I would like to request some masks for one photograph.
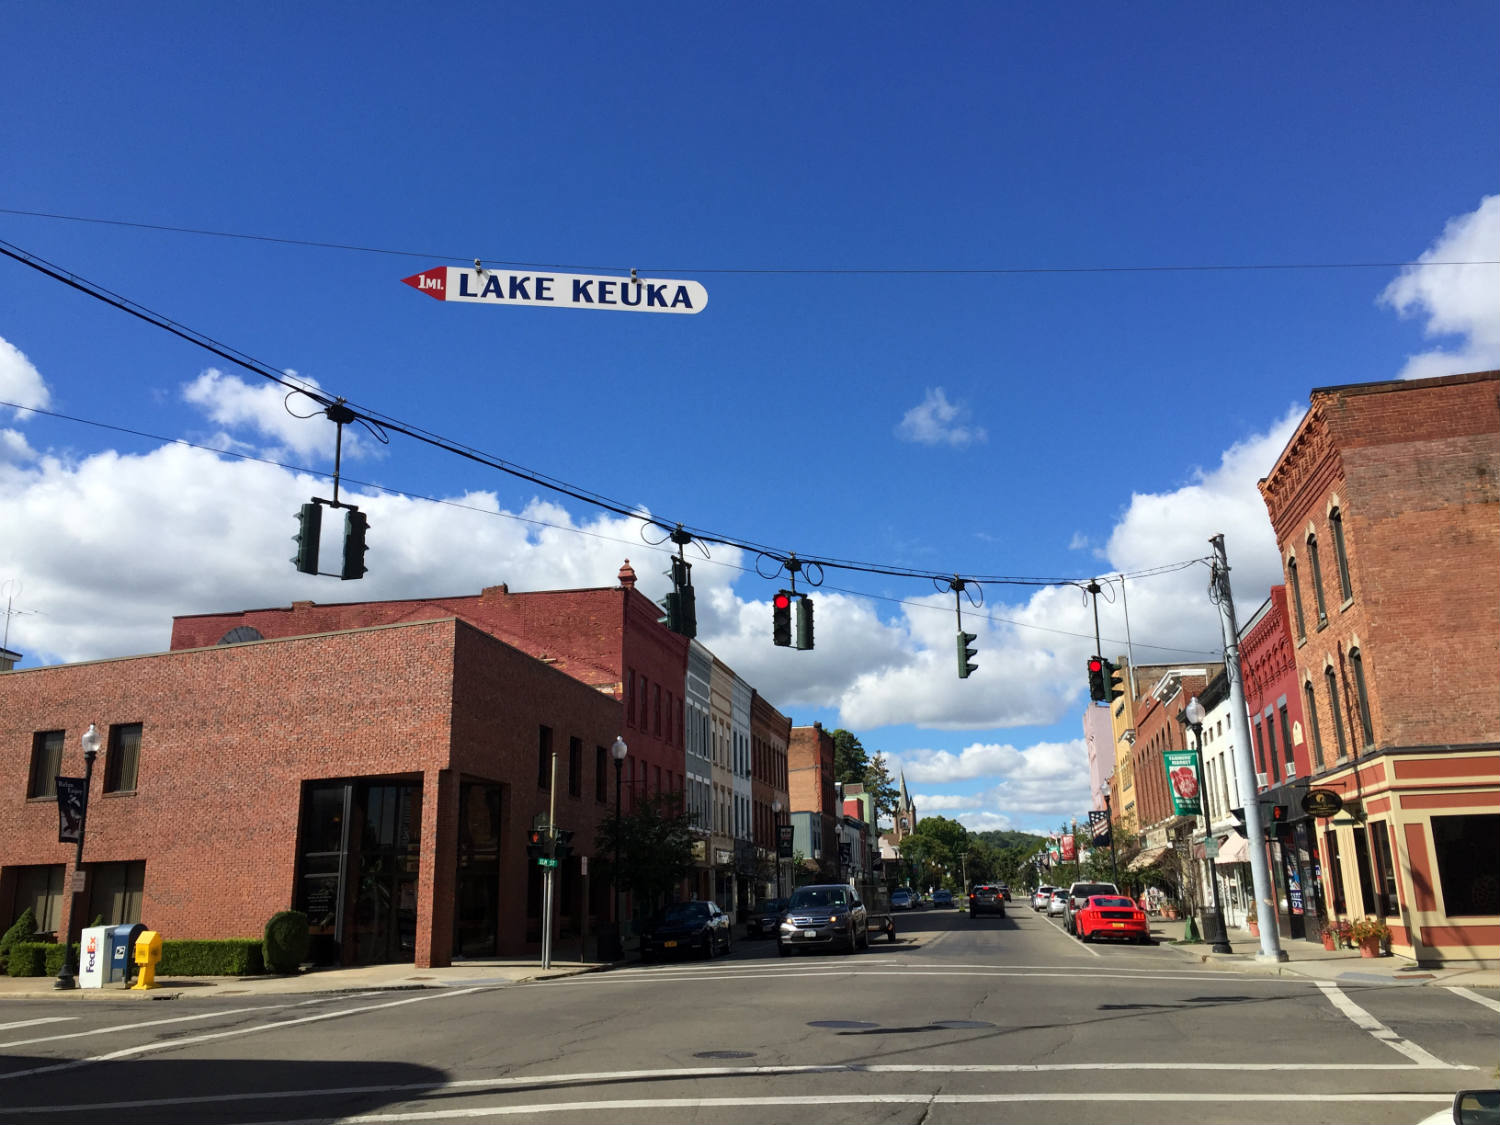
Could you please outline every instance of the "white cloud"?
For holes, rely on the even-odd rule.
[[[4,338],[0,336],[0,400],[17,404],[21,407],[44,408],[50,405],[50,392],[41,375],[25,354]],[[26,418],[26,411],[14,411],[17,418]]]
[[[292,455],[302,459],[333,459],[337,429],[312,399],[297,393],[289,394],[286,388],[266,381],[252,383],[210,367],[181,389],[184,401],[200,408],[213,423],[235,430],[248,429],[260,442],[253,444],[229,434],[216,436],[214,444],[241,450],[255,448],[269,456]],[[342,450],[346,456],[360,456],[370,445],[361,439],[362,429],[357,424],[345,427]],[[297,381],[316,389],[319,383],[305,376],[297,376]]]
[[[987,440],[984,428],[965,424],[970,412],[963,403],[949,403],[943,388],[928,388],[923,402],[907,411],[896,428],[896,434],[903,440],[921,444],[962,446]]]
[[[1408,267],[1386,287],[1378,299],[1404,316],[1425,315],[1424,334],[1429,337],[1458,337],[1453,349],[1440,348],[1409,357],[1399,377],[1412,379],[1491,369],[1500,366],[1500,317],[1497,313],[1497,295],[1500,291],[1500,265],[1435,265],[1441,262],[1494,262],[1500,247],[1500,194],[1487,196],[1474,211],[1450,219],[1440,237],[1417,259],[1420,264]]]

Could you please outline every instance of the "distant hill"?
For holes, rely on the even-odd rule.
[[[1045,843],[1045,837],[1019,831],[991,830],[973,833],[974,837],[999,850],[1019,848],[1028,852],[1036,849]]]

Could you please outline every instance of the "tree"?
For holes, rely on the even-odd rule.
[[[834,744],[834,779],[840,783],[863,782],[870,765],[869,758],[858,737],[849,731],[840,728],[829,732]]]
[[[887,769],[885,754],[877,752],[869,761],[863,780],[866,792],[872,795],[876,811],[877,823],[882,813],[893,821],[899,797],[899,790]]]
[[[689,813],[682,810],[676,794],[663,794],[641,800],[619,822],[619,890],[634,892],[643,909],[650,912],[675,891],[692,868],[694,836]],[[612,865],[616,841],[616,822],[612,816],[599,826],[594,845],[604,879],[613,879]]]

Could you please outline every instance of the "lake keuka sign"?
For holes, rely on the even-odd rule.
[[[495,304],[687,314],[699,313],[709,301],[705,287],[695,281],[478,269],[463,267],[436,267],[403,279],[404,283],[438,300]]]

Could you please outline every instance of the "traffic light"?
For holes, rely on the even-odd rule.
[[[343,580],[360,579],[365,573],[366,535],[368,520],[364,514],[353,508],[346,512],[341,576]]]
[[[978,667],[968,659],[977,653],[977,649],[968,647],[971,642],[977,639],[977,635],[968,633],[960,630],[956,635],[957,644],[958,678],[966,678]]]
[[[556,829],[553,840],[552,856],[557,859],[565,859],[571,856],[573,852],[573,830]]]
[[[814,646],[814,628],[813,601],[805,595],[798,601],[797,612],[796,648],[800,650],[811,650]]]
[[[773,598],[773,642],[776,646],[787,647],[791,646],[791,593],[780,589]]]
[[[665,610],[664,615],[658,618],[658,623],[663,624],[671,631],[679,634],[683,633],[683,619],[680,594],[675,590],[668,593],[660,604]]]
[[[657,620],[674,633],[690,638],[696,636],[695,596],[690,577],[691,565],[679,557],[672,557],[671,570],[667,572],[673,583],[673,590],[659,603],[666,612]]]
[[[306,503],[301,506],[297,515],[300,530],[293,538],[297,544],[296,553],[291,559],[300,573],[318,574],[319,552],[319,544],[321,529],[321,506],[315,503]]]
[[[529,858],[541,858],[547,854],[548,835],[545,829],[535,827],[528,830],[527,843],[527,854]]]
[[[1096,655],[1090,657],[1087,664],[1088,672],[1090,697],[1093,702],[1103,702],[1107,700],[1108,693],[1104,670],[1105,661],[1100,657]]]
[[[1103,660],[1103,668],[1105,681],[1107,689],[1107,701],[1112,705],[1114,701],[1123,697],[1125,693],[1125,671],[1122,667],[1107,660]]]

